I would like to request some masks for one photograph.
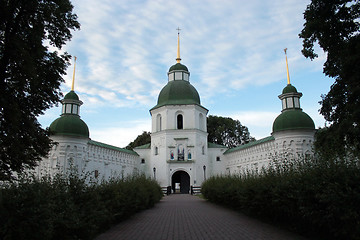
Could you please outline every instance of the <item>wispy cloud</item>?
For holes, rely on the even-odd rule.
[[[75,89],[84,103],[82,107],[82,118],[88,122],[97,121],[95,113],[108,114],[104,110],[114,113],[116,108],[118,115],[127,116],[130,108],[134,119],[147,117],[147,124],[151,121],[147,110],[155,105],[160,90],[167,82],[167,72],[170,66],[175,63],[177,38],[176,28],[181,27],[181,53],[182,63],[188,67],[191,74],[190,81],[197,89],[209,109],[221,109],[225,101],[229,106],[238,100],[237,96],[247,92],[256,91],[257,96],[246,107],[246,111],[239,112],[243,106],[231,106],[235,112],[223,114],[239,120],[248,127],[252,135],[258,138],[268,136],[271,132],[272,122],[281,111],[276,96],[282,89],[275,93],[274,102],[278,107],[264,110],[260,107],[266,100],[260,98],[267,89],[263,86],[273,86],[282,80],[286,84],[286,69],[283,49],[288,47],[288,56],[291,78],[305,72],[321,72],[326,55],[320,53],[319,58],[312,62],[304,58],[301,54],[302,43],[298,36],[304,22],[302,13],[310,1],[286,0],[265,1],[261,0],[243,1],[231,0],[227,1],[211,0],[197,1],[153,0],[149,1],[137,0],[114,1],[110,0],[72,0],[81,25],[81,30],[73,33],[73,40],[63,49],[78,57],[76,75]],[[135,123],[136,127],[120,122],[116,124],[108,123],[108,126],[121,126],[121,128],[95,127],[90,129],[92,139],[120,146],[125,146],[144,130],[150,130],[149,126]],[[62,90],[66,93],[70,89],[73,68],[69,67]],[[320,126],[322,119],[316,110],[308,112]],[[253,97],[249,94],[239,103]]]
[[[265,137],[270,135],[272,131],[272,124],[275,119],[279,114],[279,112],[256,111],[255,111],[241,111],[243,112],[238,112],[230,113],[228,116],[234,119],[236,119],[240,121],[242,125],[246,126],[249,130],[251,135],[257,139]]]
[[[135,122],[131,122],[129,127],[128,123],[120,122],[118,125],[123,127],[100,127],[95,130],[90,130],[90,137],[95,140],[98,141],[115,146],[121,147],[125,147],[132,141],[140,134],[144,131],[150,131],[150,122],[147,118],[146,120],[139,120]]]
[[[225,92],[256,85],[265,85],[283,79],[284,66],[282,49],[286,47],[290,48],[293,70],[298,71],[303,60],[299,56],[300,40],[295,40],[302,24],[302,12],[306,5],[297,1],[273,1],[269,2],[257,1],[246,2],[232,1],[221,2],[212,0],[198,2],[190,1],[181,2],[160,0],[148,1],[124,1],[120,2],[91,0],[75,0],[74,5],[82,26],[82,31],[74,33],[73,43],[69,45],[68,51],[84,57],[84,71],[79,74],[81,78],[78,83],[82,87],[77,89],[104,101],[118,102],[120,107],[122,102],[132,105],[149,105],[149,99],[154,100],[161,87],[166,83],[166,72],[176,57],[176,27],[180,26],[183,30],[181,34],[181,54],[192,75],[191,81],[195,84],[201,84],[203,97],[211,97],[219,91]],[[92,91],[93,87],[100,91]]]

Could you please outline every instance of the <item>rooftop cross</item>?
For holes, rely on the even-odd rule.
[[[289,70],[288,66],[287,53],[287,48],[284,49],[286,59],[286,63],[287,73],[287,83],[290,84]]]
[[[77,57],[75,55],[74,58],[74,64],[73,77],[72,82],[71,91],[74,91],[74,87],[75,77],[75,70]]]
[[[181,29],[179,27],[176,29],[178,32],[178,39],[177,54],[177,58],[176,59],[177,63],[180,63],[181,60],[180,55],[180,45],[179,34]]]

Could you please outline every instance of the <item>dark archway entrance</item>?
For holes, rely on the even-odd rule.
[[[172,176],[172,188],[173,192],[178,192],[186,194],[189,194],[190,188],[190,178],[189,174],[184,171],[176,171]],[[178,185],[180,189],[177,189]]]

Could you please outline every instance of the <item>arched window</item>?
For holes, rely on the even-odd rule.
[[[202,113],[200,113],[199,116],[199,129],[203,131],[205,131],[205,128],[204,117]]]
[[[158,147],[155,147],[155,155],[158,155]]]
[[[157,115],[156,124],[156,131],[161,131],[162,129],[162,118],[160,114]]]
[[[183,117],[180,113],[178,116],[177,114],[177,129],[183,129]]]

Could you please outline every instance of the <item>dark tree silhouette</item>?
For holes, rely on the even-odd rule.
[[[251,141],[256,140],[252,137],[251,137],[247,127],[242,125],[239,120],[233,120],[232,118],[215,116],[209,115],[207,121],[208,141],[214,143],[227,146],[228,148],[232,148],[241,145],[245,144]]]
[[[322,95],[321,107],[320,112],[331,125],[327,128],[322,129],[321,133],[323,137],[319,137],[323,142],[320,146],[333,145],[328,142],[336,140],[338,147],[331,150],[342,152],[346,149],[358,154],[360,153],[360,64],[360,1],[342,0],[312,0],[308,6],[304,13],[305,22],[304,27],[299,35],[303,40],[303,48],[302,52],[304,56],[312,60],[318,56],[315,52],[313,43],[317,43],[327,54],[327,59],[324,65],[324,75],[336,79],[330,90],[326,95]],[[324,134],[329,135],[326,138]]]
[[[10,179],[13,172],[20,172],[26,168],[33,168],[42,157],[46,156],[51,146],[51,141],[46,130],[42,129],[36,118],[50,107],[60,101],[60,84],[64,81],[62,77],[69,63],[70,57],[67,53],[60,54],[56,51],[49,51],[48,45],[61,49],[64,44],[72,38],[71,31],[81,28],[76,15],[72,13],[73,7],[69,0],[51,0],[47,1],[31,0],[0,0],[0,134],[0,180]]]

